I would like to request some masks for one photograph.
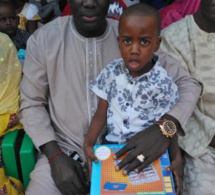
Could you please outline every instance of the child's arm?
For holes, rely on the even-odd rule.
[[[97,162],[97,159],[93,151],[93,147],[97,139],[99,134],[101,131],[103,127],[106,122],[107,111],[108,105],[108,101],[101,98],[100,97],[98,107],[93,118],[89,127],[88,132],[85,139],[84,144],[84,149],[86,157],[88,163],[89,173],[91,173],[91,161],[93,161]]]
[[[180,190],[180,181],[181,167],[182,161],[181,154],[177,139],[177,135],[174,135],[171,139],[170,144],[168,148],[169,153],[171,162],[171,165],[168,167],[166,167],[164,168],[168,171],[172,171],[173,173],[175,185],[176,190],[176,194],[178,195]]]

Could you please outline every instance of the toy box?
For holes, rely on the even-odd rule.
[[[98,163],[92,163],[91,188],[90,195],[113,195],[111,194],[119,195],[133,195],[137,194],[142,195],[175,195],[174,183],[173,180],[172,173],[167,171],[162,168],[165,166],[169,166],[170,164],[169,156],[167,151],[158,159],[139,173],[132,172],[125,176],[122,174],[122,170],[118,171],[115,170],[115,165],[119,163],[121,159],[114,160],[113,155],[125,145],[121,144],[109,144],[105,145],[94,145],[95,154],[99,160]]]

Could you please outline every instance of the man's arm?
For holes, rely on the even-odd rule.
[[[34,143],[35,147],[40,151],[44,153],[49,160],[53,156],[61,151],[61,150],[56,141],[55,134],[54,130],[51,124],[49,113],[47,110],[48,105],[49,87],[48,79],[47,75],[46,48],[47,43],[44,35],[42,30],[41,30],[34,33],[29,39],[27,48],[27,53],[24,66],[23,75],[20,88],[21,92],[21,101],[19,114],[20,118],[26,132],[30,137]],[[56,185],[62,194],[87,194],[88,188],[87,181],[84,175],[81,165],[76,161],[66,155],[63,153],[57,156],[50,162],[51,172],[54,181]]]
[[[158,125],[154,125],[142,131],[137,134],[128,142],[126,146],[116,153],[115,158],[117,158],[121,156],[127,152],[132,150],[116,167],[117,171],[127,165],[128,165],[123,172],[124,175],[135,169],[139,171],[146,167],[163,154],[163,152],[167,149],[169,145],[170,139],[166,137],[162,134]],[[191,114],[195,106],[201,92],[201,88],[198,82],[189,75],[176,60],[164,53],[159,53],[160,64],[162,65],[173,78],[178,87],[180,99],[173,108],[173,109],[161,118],[173,121],[175,124],[180,134],[184,133],[182,128]],[[142,164],[136,157],[141,154],[145,156],[145,160]]]
[[[193,111],[200,96],[201,92],[201,86],[199,82],[195,79],[190,76],[189,72],[182,67],[180,63],[175,60],[175,59],[163,52],[159,51],[158,53],[161,66],[166,69],[166,70],[172,77],[178,88],[180,98],[178,102],[175,105],[167,114],[177,119],[180,124],[181,128],[177,129],[179,130],[178,134],[184,134],[184,128],[187,121]]]
[[[199,156],[208,146],[215,147],[215,120],[211,117],[206,114],[201,109],[201,100],[195,109],[192,114],[188,122],[186,122],[186,127],[183,126],[185,136],[178,136],[179,141],[180,145],[187,153],[193,157]],[[190,48],[189,37],[183,38],[183,43],[178,44],[179,40],[173,36],[179,32],[176,26],[172,25],[166,29],[162,30],[162,42],[160,48],[162,51],[166,52],[170,55],[175,59],[180,62],[185,69],[187,73],[190,73],[197,77],[195,65],[196,62],[191,60],[195,60],[193,59],[191,54],[186,54],[182,49]],[[194,144],[199,146],[194,148],[193,146]],[[193,90],[191,85],[189,90]],[[173,109],[173,113],[178,111]],[[188,93],[185,90],[184,93]],[[201,87],[204,88],[204,86]]]
[[[41,32],[33,35],[29,38],[28,42],[26,55],[25,62],[23,70],[23,75],[20,86],[20,90],[21,94],[19,114],[20,120],[24,127],[26,132],[30,137],[34,143],[35,147],[40,151],[40,146],[51,141],[56,140],[54,131],[51,125],[49,114],[47,111],[48,99],[49,87],[47,75],[46,59],[45,58],[46,54],[46,50],[45,48],[46,42],[43,37],[43,32]]]

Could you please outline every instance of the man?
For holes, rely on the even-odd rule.
[[[162,33],[163,40],[161,45],[161,49],[169,53],[173,57],[180,62],[187,71],[203,85],[203,90],[198,104],[184,130],[186,132],[184,137],[179,137],[179,143],[180,145],[186,153],[184,157],[185,160],[183,186],[183,194],[187,195],[206,194],[214,194],[215,190],[215,135],[215,93],[214,89],[215,77],[215,17],[215,0],[201,0],[200,6],[198,10],[194,15],[190,15],[164,29]]]
[[[85,170],[81,165],[84,165],[85,159],[83,148],[83,143],[89,124],[97,106],[97,97],[89,90],[89,85],[108,62],[115,58],[119,58],[120,54],[117,41],[118,21],[110,19],[106,20],[106,16],[111,0],[70,0],[73,16],[62,17],[55,20],[47,25],[42,27],[32,35],[28,43],[28,47],[21,85],[21,100],[20,117],[26,131],[33,141],[36,147],[41,153],[38,158],[36,166],[31,175],[31,181],[26,193],[31,195],[38,194],[42,195],[65,194],[87,194],[89,188],[86,177]],[[118,166],[119,169],[129,162],[131,162],[125,171],[128,172],[139,166],[139,170],[145,167],[163,153],[169,144],[170,138],[163,135],[158,125],[154,125],[133,137],[126,147],[116,154],[118,156],[126,152],[127,149],[135,149]],[[191,111],[194,107],[200,92],[200,89],[197,82],[189,77],[189,75],[171,58],[166,55],[160,54],[160,61],[171,75],[178,86],[181,99],[173,109],[166,115],[161,118],[168,119],[174,122],[177,127],[184,126]],[[142,164],[136,157],[141,154],[147,157]]]

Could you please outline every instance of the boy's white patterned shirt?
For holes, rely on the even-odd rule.
[[[90,86],[91,90],[98,96],[103,99],[107,100],[109,104],[107,114],[107,122],[108,134],[105,138],[109,141],[118,142],[123,142],[131,137],[138,132],[154,124],[154,122],[158,120],[173,107],[179,98],[177,87],[171,77],[160,65],[158,61],[150,71],[142,76],[133,78],[129,73],[128,69],[124,65],[122,58],[116,59],[106,66],[96,79]]]

